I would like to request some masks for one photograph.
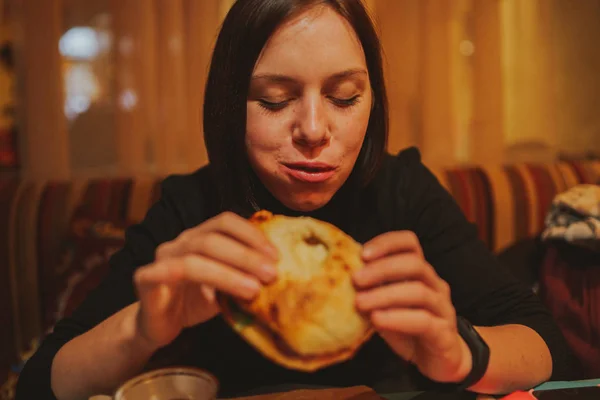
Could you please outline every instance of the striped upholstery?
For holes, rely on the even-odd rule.
[[[545,216],[554,196],[579,183],[600,183],[600,162],[563,162],[550,165],[527,165],[481,166],[454,168],[443,170],[432,170],[442,184],[453,196],[469,220],[478,225],[480,237],[490,249],[496,252],[517,241],[537,234],[543,229]]]
[[[158,199],[160,178],[122,179],[60,182],[19,182],[12,180],[0,180],[0,285],[0,327],[8,326],[12,329],[0,329],[0,384],[4,379],[8,365],[15,362],[19,356],[31,348],[31,343],[41,335],[43,305],[41,300],[48,289],[47,287],[58,259],[62,241],[67,232],[69,222],[76,210],[84,210],[99,215],[133,221],[141,221],[149,206]]]
[[[61,241],[65,236],[69,222],[75,210],[83,209],[98,215],[132,221],[141,221],[150,205],[158,199],[160,178],[114,179],[61,182],[17,182],[13,180],[0,180],[0,247],[0,326],[12,325],[13,329],[0,329],[0,371],[19,354],[30,348],[30,342],[41,335],[42,304],[40,300],[48,288],[44,286],[56,263]],[[454,197],[468,218],[479,226],[480,236],[494,252],[518,240],[539,233],[543,226],[543,219],[553,195],[581,182],[600,182],[600,162],[589,163],[559,163],[551,165],[474,166],[432,171]]]
[[[6,267],[10,264],[9,253],[9,247],[11,244],[9,240],[12,215],[12,206],[17,195],[19,185],[17,180],[8,180],[0,181],[0,386],[8,371],[8,366],[16,360],[16,354],[14,345],[15,341],[14,333],[14,329],[6,329],[14,324],[15,302],[12,296],[14,292],[12,289],[13,278],[10,269]]]

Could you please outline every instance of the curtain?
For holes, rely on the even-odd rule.
[[[211,51],[220,23],[234,0],[89,0],[15,1],[20,12],[21,30],[18,40],[21,64],[22,144],[23,173],[28,176],[47,177],[165,174],[190,171],[208,162],[203,142],[201,117],[204,87]],[[572,55],[577,35],[600,31],[593,16],[598,14],[600,1],[589,2],[585,9],[545,0],[364,0],[375,22],[383,44],[386,78],[390,104],[390,152],[394,153],[408,146],[418,145],[427,164],[436,167],[473,163],[499,164],[507,160],[505,149],[520,143],[543,142],[543,146],[567,145],[570,151],[596,145],[597,118],[592,118],[591,104],[598,92],[581,87],[579,74],[591,82],[600,82],[594,70],[585,70],[588,61],[568,62],[563,55]],[[68,53],[77,46],[60,44],[68,33],[80,27],[91,29],[98,48],[90,59]],[[578,41],[578,53],[592,54],[584,60],[600,60],[593,40]],[[580,122],[587,139],[570,141],[568,127]],[[578,102],[557,99],[556,92],[574,97]],[[577,26],[583,14],[590,15],[582,29]]]
[[[75,177],[164,175],[194,170],[207,162],[203,141],[201,116],[205,80],[218,25],[231,4],[231,0],[55,0],[18,2],[22,39],[20,43],[24,107],[26,111],[21,121],[26,133],[23,140],[24,166],[22,175],[35,178],[64,178]]]

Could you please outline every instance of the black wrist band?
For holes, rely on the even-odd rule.
[[[461,336],[467,345],[472,355],[472,367],[470,372],[462,382],[457,383],[456,390],[463,391],[475,384],[485,375],[489,363],[490,353],[488,345],[473,327],[471,323],[458,315],[457,320],[457,327],[459,335]]]

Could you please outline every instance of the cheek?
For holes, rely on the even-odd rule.
[[[249,151],[254,150],[260,151],[271,150],[276,144],[277,136],[276,132],[277,130],[276,125],[268,115],[264,115],[261,111],[254,109],[256,108],[248,105],[247,112],[246,135],[246,144]]]
[[[367,110],[361,109],[355,114],[344,119],[344,123],[339,127],[341,128],[337,139],[348,152],[354,152],[358,154],[363,143],[368,125],[370,114],[370,108]]]
[[[254,164],[258,163],[264,165],[271,163],[277,156],[285,142],[285,137],[282,133],[284,128],[283,123],[276,118],[268,115],[263,111],[255,109],[255,107],[249,105],[247,109],[247,118],[245,142],[248,155]]]

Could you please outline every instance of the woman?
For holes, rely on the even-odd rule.
[[[113,257],[110,276],[70,318],[60,322],[25,368],[19,384],[19,399],[80,399],[96,393],[109,393],[125,380],[142,371],[153,355],[173,353],[180,338],[187,337],[186,357],[175,360],[211,370],[221,382],[222,396],[238,395],[258,387],[291,384],[335,386],[368,385],[379,390],[424,389],[438,382],[479,392],[501,393],[568,376],[567,350],[558,329],[533,295],[509,277],[477,238],[475,227],[469,225],[452,199],[420,161],[418,152],[412,148],[394,157],[385,154],[387,109],[379,41],[360,0],[237,0],[225,20],[215,48],[206,91],[204,121],[210,165],[190,175],[170,177],[164,181],[161,200],[153,206],[142,223],[128,230],[126,246]],[[273,267],[277,255],[262,233],[244,219],[260,208],[289,215],[309,215],[334,223],[363,244],[366,268],[352,276],[358,293],[355,306],[369,316],[378,333],[349,361],[310,374],[287,370],[265,359],[242,340],[220,319],[215,290],[249,300],[278,274]],[[479,328],[470,332],[468,321]]]

